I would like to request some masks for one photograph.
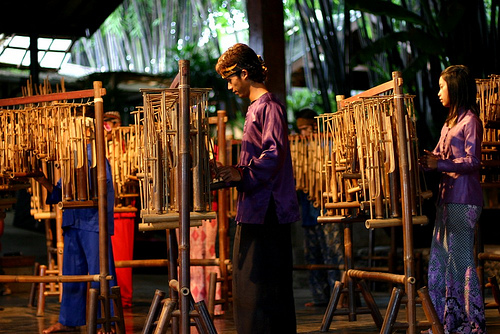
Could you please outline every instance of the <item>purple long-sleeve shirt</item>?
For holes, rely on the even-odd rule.
[[[437,162],[437,171],[442,173],[439,189],[438,205],[450,203],[462,204],[483,205],[483,199],[480,181],[481,146],[483,134],[483,129],[481,121],[472,111],[461,109],[458,115],[457,124],[450,129],[445,123],[442,129],[439,141],[433,153],[441,157]]]
[[[290,223],[300,220],[300,215],[294,180],[288,136],[285,107],[272,93],[266,93],[253,102],[249,107],[246,115],[241,146],[240,160],[237,166],[242,168],[242,180],[237,183],[238,196],[236,221],[240,223],[263,224],[265,216],[271,197],[275,200],[278,223]]]

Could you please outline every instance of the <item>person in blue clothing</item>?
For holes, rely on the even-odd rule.
[[[315,207],[308,199],[306,193],[298,189],[297,194],[301,208],[302,220],[302,225],[304,233],[304,254],[306,263],[312,265],[338,265],[343,263],[343,249],[342,234],[339,224],[318,224],[317,219],[320,213],[320,209]],[[336,280],[340,280],[340,271],[336,269],[327,270],[323,269],[315,269],[309,271],[309,283],[313,301],[306,302],[305,307],[323,307],[327,305],[329,301],[331,292]],[[317,121],[315,118],[317,114],[313,109],[305,108],[299,111],[296,115],[296,124],[301,136],[308,138],[317,132]]]
[[[92,275],[100,273],[99,260],[99,225],[97,208],[79,208],[77,209],[64,209],[63,214],[63,230],[64,242],[63,275]],[[59,332],[77,331],[78,327],[86,324],[87,294],[87,282],[63,283],[63,290],[59,316],[59,322],[43,330],[43,334]],[[114,191],[112,181],[110,164],[106,158],[107,209],[108,238],[113,234],[114,228],[113,210],[114,206]],[[43,175],[33,178],[48,190],[46,204],[55,204],[62,201],[62,195],[61,180],[55,185]],[[109,262],[109,274],[116,278],[112,250],[110,245],[108,254]],[[87,145],[88,162],[90,167],[92,157],[90,145]],[[99,289],[99,282],[91,282],[91,288]],[[109,281],[110,286],[116,286],[116,279]],[[103,329],[99,329],[99,333],[104,333]]]

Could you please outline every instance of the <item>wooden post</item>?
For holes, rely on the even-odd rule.
[[[285,72],[285,48],[284,19],[283,4],[281,0],[247,0],[246,3],[249,26],[250,26],[249,45],[257,54],[262,56],[269,70],[268,79],[266,83],[267,88],[279,97],[282,102],[286,101]]]

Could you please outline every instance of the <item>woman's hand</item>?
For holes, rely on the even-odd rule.
[[[437,169],[438,159],[439,161],[439,156],[438,156],[427,150],[424,150],[425,154],[426,155],[421,156],[419,160],[419,163],[423,168],[431,170]]]

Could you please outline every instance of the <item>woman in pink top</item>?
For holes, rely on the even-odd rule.
[[[483,206],[480,178],[481,146],[483,129],[479,116],[479,109],[476,102],[476,84],[467,67],[459,64],[447,68],[442,72],[439,81],[439,98],[444,107],[449,108],[448,116],[442,129],[439,141],[433,152],[427,152],[420,160],[420,164],[427,170],[436,170],[441,173],[436,218],[430,254],[428,277],[429,290],[432,301],[446,333],[486,333],[486,328],[483,301],[473,255],[475,226],[479,219]]]

